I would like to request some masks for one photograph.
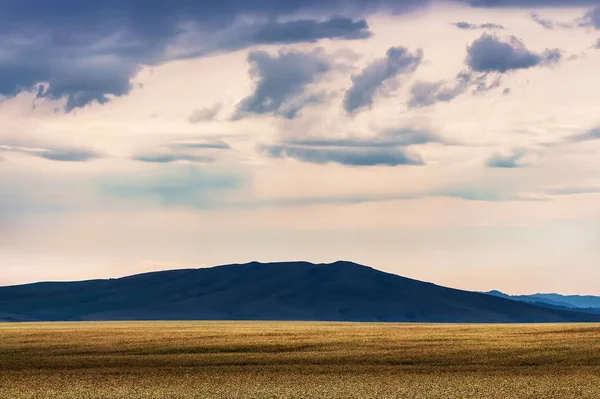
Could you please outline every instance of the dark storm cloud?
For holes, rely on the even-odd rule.
[[[253,93],[238,104],[234,119],[239,119],[252,114],[265,114],[270,113],[284,116],[292,119],[298,111],[307,104],[320,102],[319,96],[311,95],[304,95],[305,87],[316,80],[332,68],[332,59],[320,49],[310,52],[280,51],[275,57],[264,51],[257,51],[249,53],[248,60],[251,65],[251,75],[256,79],[256,86]]]
[[[545,65],[554,63],[560,60],[561,56],[561,51],[557,49],[548,49],[544,52],[540,54],[531,51],[526,48],[522,41],[512,36],[507,42],[501,40],[494,35],[484,34],[472,43],[467,49],[467,54],[466,63],[473,71],[482,72],[497,72],[504,73],[513,70],[530,68],[539,65]]]
[[[373,104],[373,100],[379,89],[389,83],[394,83],[397,76],[403,74],[414,72],[421,62],[423,57],[423,53],[420,49],[413,53],[403,47],[392,47],[388,49],[384,58],[378,59],[369,65],[358,74],[352,76],[353,86],[345,93],[343,105],[346,111],[351,113],[365,107],[369,107]]]
[[[475,24],[466,22],[462,21],[464,22],[460,22],[452,23],[452,25],[453,25],[460,29],[467,30],[490,29],[505,29],[504,25],[492,23]]]
[[[294,158],[303,162],[318,164],[337,163],[342,165],[357,166],[368,166],[385,165],[389,166],[408,165],[423,165],[424,163],[422,159],[416,155],[410,154],[404,150],[399,148],[368,148],[354,149],[335,147],[329,148],[298,147],[290,145],[273,145],[263,147],[269,156],[275,158],[283,158],[287,157]]]
[[[516,150],[511,154],[507,155],[497,154],[492,155],[486,162],[486,166],[492,168],[518,168],[526,166],[520,162],[526,154],[526,152],[522,150]]]
[[[0,145],[0,152],[13,153],[17,153],[40,158],[52,161],[67,162],[85,162],[100,158],[102,157],[102,154],[89,150],[84,149],[62,148],[46,148],[28,147],[8,145]]]

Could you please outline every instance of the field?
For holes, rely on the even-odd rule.
[[[0,324],[0,398],[296,398],[600,398],[600,325],[466,325],[258,322],[140,322],[136,323],[72,323]]]

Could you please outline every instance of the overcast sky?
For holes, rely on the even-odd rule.
[[[156,1],[0,0],[0,285],[40,281],[116,277],[145,271],[257,261],[305,260],[319,262],[350,260],[405,276],[470,290],[498,289],[509,293],[554,292],[600,295],[600,62],[600,1],[571,1],[566,9],[559,0],[487,0],[426,2],[414,0],[287,0]]]

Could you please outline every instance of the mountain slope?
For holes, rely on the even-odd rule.
[[[188,320],[192,319],[253,320],[407,321],[456,322],[551,322],[600,321],[600,316],[546,308],[483,294],[451,289],[390,274],[353,263],[340,261],[330,264],[313,264],[304,262],[271,263],[265,264],[256,262],[240,265],[231,265],[202,269],[177,270],[142,274],[119,279],[95,280],[67,283],[41,283],[0,288],[0,319],[4,313],[16,320]]]

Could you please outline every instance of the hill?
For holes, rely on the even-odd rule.
[[[600,321],[600,315],[595,315],[542,307],[485,294],[452,289],[394,275],[350,262],[339,261],[331,264],[314,264],[306,262],[262,263],[256,262],[199,269],[176,270],[148,273],[117,279],[70,282],[50,282],[0,288],[0,310],[12,320],[289,320],[440,322],[561,322]]]

